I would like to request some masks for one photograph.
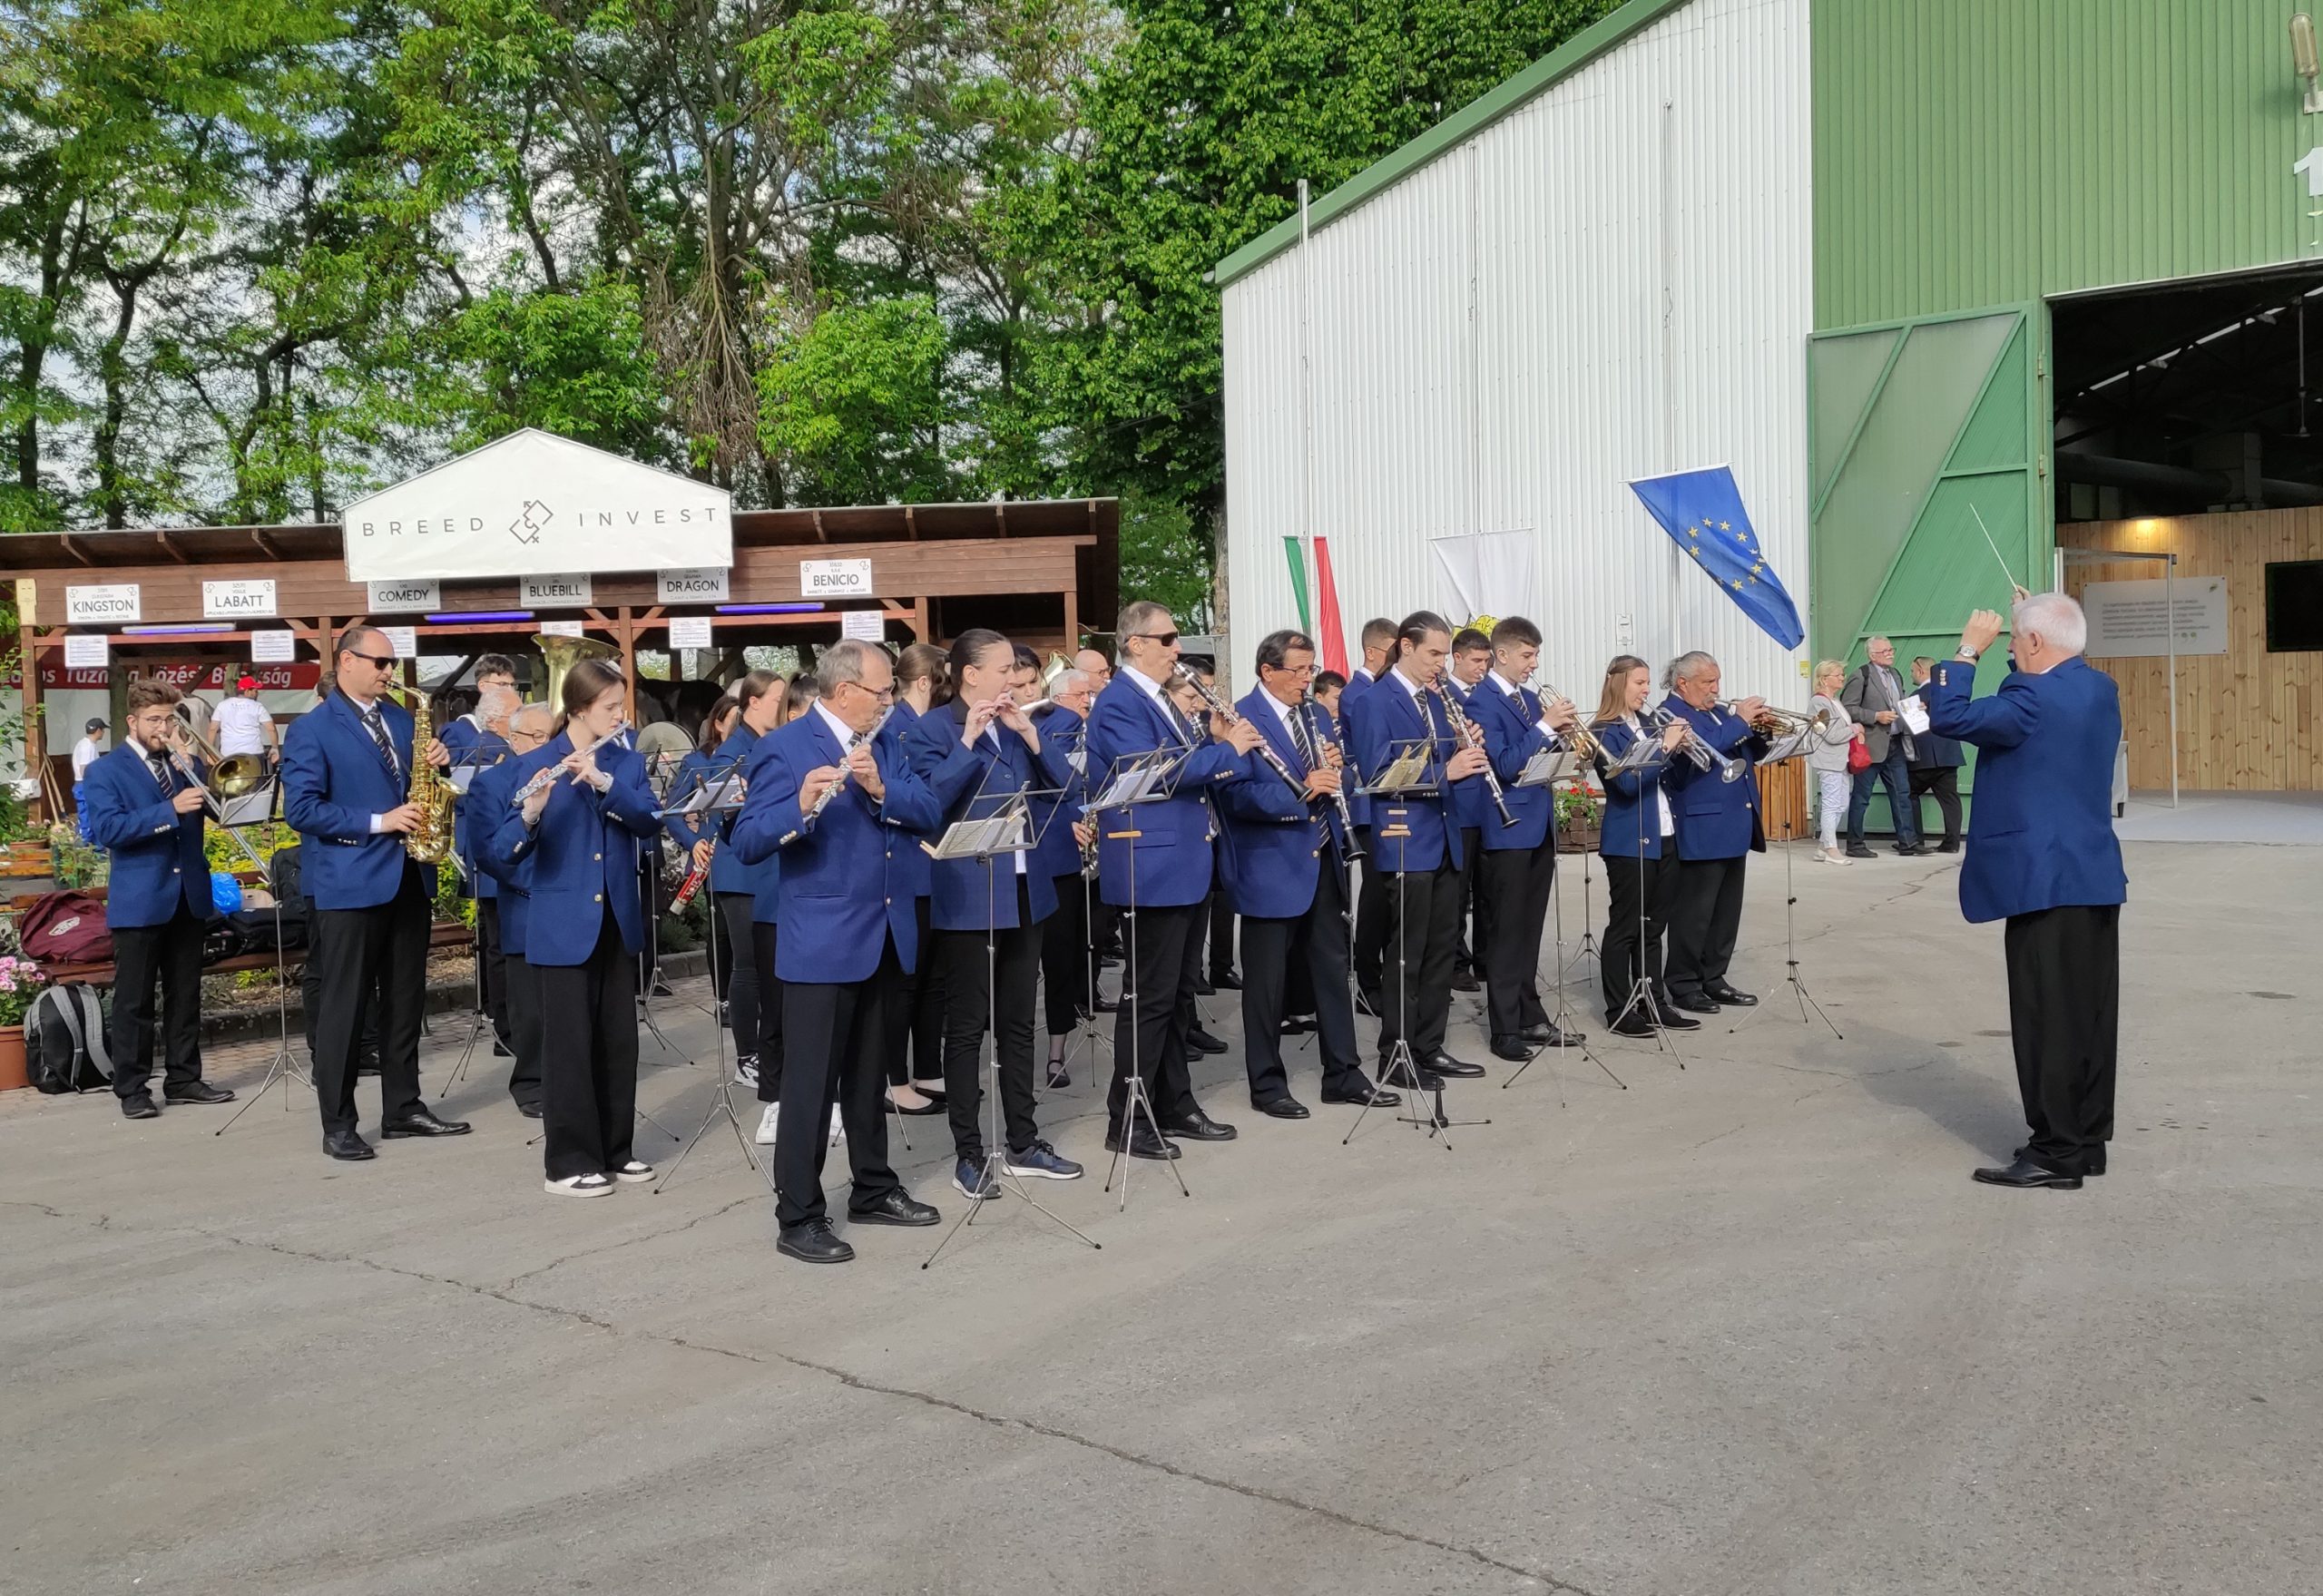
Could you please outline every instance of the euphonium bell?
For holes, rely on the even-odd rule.
[[[593,639],[544,633],[534,638],[534,644],[543,656],[546,666],[546,682],[543,700],[554,713],[561,712],[563,683],[573,666],[584,660],[610,661],[619,658],[619,651],[610,644]]]

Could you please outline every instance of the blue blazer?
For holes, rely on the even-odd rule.
[[[898,699],[875,740],[873,748],[884,769],[890,763],[900,769],[908,762],[903,748],[905,736],[922,718],[915,709]],[[924,898],[931,896],[934,862],[925,848],[916,846],[897,852],[895,862],[899,867],[899,876],[914,898]],[[912,833],[913,843],[934,840],[935,833]]]
[[[1376,679],[1359,670],[1349,676],[1341,692],[1338,710],[1333,719],[1339,730],[1343,753],[1351,753],[1345,742],[1345,729],[1351,719],[1353,706],[1376,682]],[[1356,825],[1367,829],[1371,823],[1371,798],[1367,795],[1357,792],[1349,794],[1350,813]],[[1351,770],[1354,762],[1350,757],[1348,762]]]
[[[505,955],[524,958],[532,864],[529,853],[521,858],[510,857],[499,850],[497,823],[478,825],[471,828],[471,843],[481,840],[474,856],[478,883],[489,883],[493,890],[477,894],[497,901],[502,948]],[[511,758],[477,773],[463,803],[477,817],[497,817],[510,810],[516,784],[517,759]]]
[[[399,890],[408,858],[402,833],[371,833],[370,819],[405,803],[412,768],[413,717],[397,704],[382,699],[379,708],[401,771],[390,769],[350,700],[336,690],[326,701],[295,720],[285,735],[281,769],[285,820],[316,845],[314,853],[303,856],[301,885],[320,910],[372,907],[392,902]],[[419,866],[423,891],[432,903],[436,890],[436,867]]]
[[[1464,867],[1465,857],[1456,814],[1448,812],[1446,795],[1441,789],[1374,798],[1372,808],[1372,861],[1383,873],[1430,872],[1446,864],[1456,869]],[[1426,737],[1433,739],[1439,769],[1457,750],[1441,705],[1427,692],[1426,713],[1401,685],[1388,682],[1367,693],[1357,702],[1348,719],[1356,762],[1367,781],[1376,778],[1391,761],[1394,746]]]
[[[1723,781],[1717,769],[1704,770],[1681,753],[1670,759],[1662,782],[1671,795],[1680,858],[1686,860],[1734,858],[1750,851],[1765,852],[1765,836],[1756,771],[1749,768],[1733,782]],[[1718,707],[1696,711],[1672,693],[1662,705],[1691,722],[1709,748],[1754,762],[1769,745],[1741,719]]]
[[[1084,740],[1086,727],[1082,718],[1062,706],[1051,705],[1033,714],[1045,750],[1054,746],[1068,777],[1055,799],[1035,799],[1034,813],[1041,838],[1027,866],[1054,880],[1080,874],[1082,863],[1079,845],[1072,831],[1072,823],[1082,818],[1088,796]]]
[[[1221,798],[1230,843],[1227,889],[1235,912],[1264,918],[1303,916],[1312,906],[1320,871],[1326,867],[1325,844],[1338,842],[1342,851],[1329,857],[1327,867],[1340,868],[1345,841],[1329,802],[1309,804],[1303,789],[1292,789],[1268,764],[1253,757],[1245,774],[1228,783]],[[1260,729],[1267,743],[1294,773],[1308,768],[1264,690],[1255,689],[1237,703],[1238,711]],[[1314,722],[1329,738],[1329,716],[1317,707]]]
[[[181,899],[199,922],[215,917],[210,868],[203,853],[204,809],[181,816],[172,808],[171,796],[186,786],[185,778],[172,769],[167,788],[159,785],[139,749],[126,742],[91,763],[84,778],[82,813],[93,844],[111,852],[111,863],[105,917],[108,927],[118,929],[162,925],[172,918]]]
[[[1467,699],[1467,713],[1485,735],[1487,754],[1502,785],[1508,808],[1518,819],[1514,827],[1503,827],[1480,778],[1463,786],[1475,788],[1484,804],[1480,832],[1484,851],[1529,851],[1538,848],[1547,840],[1554,818],[1554,791],[1549,785],[1518,788],[1517,780],[1531,759],[1541,750],[1558,744],[1539,724],[1542,702],[1533,691],[1520,687],[1512,698],[1490,674]]]
[[[1663,850],[1659,810],[1665,780],[1681,756],[1664,756],[1655,765],[1615,775],[1602,764],[1598,772],[1604,790],[1605,806],[1601,826],[1600,854],[1604,857],[1660,860]],[[1608,764],[1627,755],[1640,735],[1624,720],[1595,724],[1591,729],[1608,756]],[[1677,799],[1671,798],[1673,826],[1676,821]]]
[[[1486,833],[1500,830],[1499,818],[1481,778],[1456,782],[1453,789],[1455,820],[1464,829]],[[1476,715],[1475,692],[1453,680],[1448,671],[1440,679],[1463,712],[1474,723]]]
[[[642,757],[632,749],[600,744],[597,766],[613,778],[605,794],[560,777],[534,826],[527,827],[519,808],[508,802],[495,823],[495,849],[505,861],[531,864],[525,963],[536,966],[571,966],[584,964],[596,947],[605,912],[610,908],[625,949],[633,954],[643,945],[646,912],[640,900],[638,859],[640,841],[653,839],[662,830]],[[510,794],[536,774],[557,764],[574,751],[569,729],[515,762]]]
[[[1980,750],[1959,894],[1966,919],[1979,923],[2057,906],[2119,905],[2126,900],[2126,876],[2111,815],[2112,777],[2122,729],[2117,688],[2112,677],[2075,657],[2040,675],[2012,671],[1991,697],[1972,700],[1975,668],[1956,660],[1936,662],[1926,696],[1933,729],[1975,745]]]
[[[1101,896],[1105,903],[1121,906],[1134,903],[1159,907],[1199,905],[1212,890],[1216,862],[1212,841],[1215,821],[1208,794],[1247,770],[1247,759],[1230,745],[1207,738],[1199,723],[1193,727],[1196,740],[1191,745],[1152,695],[1132,680],[1133,671],[1125,666],[1093,700],[1084,741],[1092,785],[1102,788],[1121,759],[1164,749],[1186,750],[1167,798],[1098,813]]]
[[[903,739],[903,752],[913,776],[931,789],[943,811],[944,826],[995,813],[1001,798],[1016,790],[1062,788],[1073,773],[1058,748],[1044,739],[1037,756],[1015,732],[995,723],[971,749],[962,743],[970,706],[958,698],[916,720]],[[995,928],[1016,928],[1015,857],[995,857],[989,884],[984,864],[971,859],[932,860],[931,928],[948,931],[983,931],[988,919]],[[1056,901],[1052,876],[1028,854],[1024,863],[1030,913],[1035,925],[1055,912]]]
[[[791,928],[778,943],[776,974],[783,983],[853,984],[875,974],[890,939],[906,974],[917,968],[916,912],[899,857],[941,822],[936,796],[902,764],[872,747],[887,795],[877,806],[851,779],[811,825],[805,820],[799,799],[805,776],[818,767],[839,765],[845,749],[819,713],[812,710],[759,739],[747,771],[748,797],[731,831],[736,852],[748,864],[782,857],[771,917],[761,908],[756,915]]]
[[[463,717],[444,729],[440,738],[453,756],[453,770],[465,764],[483,766],[472,780],[469,792],[495,761],[506,762],[514,752],[499,735],[480,729]],[[471,835],[470,816],[475,807],[470,797],[463,796],[455,804],[455,852],[465,867],[467,895],[479,898],[495,897],[498,883],[489,873],[481,869],[475,837]]]

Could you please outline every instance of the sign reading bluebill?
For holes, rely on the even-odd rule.
[[[526,608],[567,608],[590,605],[593,602],[593,580],[589,574],[567,573],[524,576],[520,585],[520,602]]]
[[[349,581],[465,580],[573,573],[722,568],[731,564],[730,495],[722,489],[528,428],[490,444],[404,483],[349,504],[344,514],[343,535]]]

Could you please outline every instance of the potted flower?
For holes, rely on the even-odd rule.
[[[1603,806],[1602,798],[1585,784],[1577,781],[1557,788],[1554,798],[1558,851],[1565,853],[1583,853],[1594,850],[1599,843]]]
[[[34,962],[15,954],[0,954],[0,1091],[22,1088],[29,1085],[23,1021],[47,979]]]

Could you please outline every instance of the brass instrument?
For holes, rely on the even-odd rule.
[[[1740,778],[1747,768],[1745,761],[1738,758],[1720,755],[1707,744],[1690,722],[1665,707],[1656,709],[1647,722],[1648,729],[1658,736],[1674,723],[1685,726],[1685,737],[1679,749],[1693,763],[1705,772],[1716,768],[1722,782],[1730,783]]]
[[[249,795],[266,783],[267,770],[262,754],[224,755],[186,720],[180,716],[173,720],[172,761],[192,782],[205,790],[222,825],[222,803]],[[191,761],[197,757],[210,765],[208,777],[198,777]]]
[[[1594,764],[1605,755],[1602,745],[1579,717],[1576,710],[1576,716],[1571,726],[1554,734],[1563,744],[1584,760]],[[1571,700],[1544,681],[1540,690],[1546,697],[1571,704]]]
[[[1044,697],[1054,698],[1057,681],[1073,668],[1065,656],[1053,651],[1039,677]]]
[[[1446,684],[1441,679],[1429,689],[1439,700],[1456,739],[1464,747],[1484,748],[1483,739],[1475,730]],[[1503,788],[1487,755],[1486,762],[1481,773],[1488,794],[1505,828],[1516,826],[1517,818],[1508,806]]]
[[[544,633],[534,637],[534,643],[543,656],[545,666],[545,690],[542,699],[554,712],[561,712],[563,684],[571,668],[584,660],[611,661],[619,658],[619,651],[609,644],[593,639]]]
[[[430,701],[423,690],[397,681],[385,682],[385,690],[409,703],[414,718],[411,768],[405,802],[419,809],[419,824],[405,835],[406,852],[415,862],[436,865],[452,855],[454,840],[454,807],[456,795],[449,781],[426,759],[426,749],[435,739]]]
[[[1766,705],[1750,723],[1754,731],[1771,737],[1792,737],[1809,731],[1823,731],[1830,722],[1829,710],[1818,710],[1812,715]],[[1730,700],[1720,706],[1731,712],[1737,712],[1737,701]]]

